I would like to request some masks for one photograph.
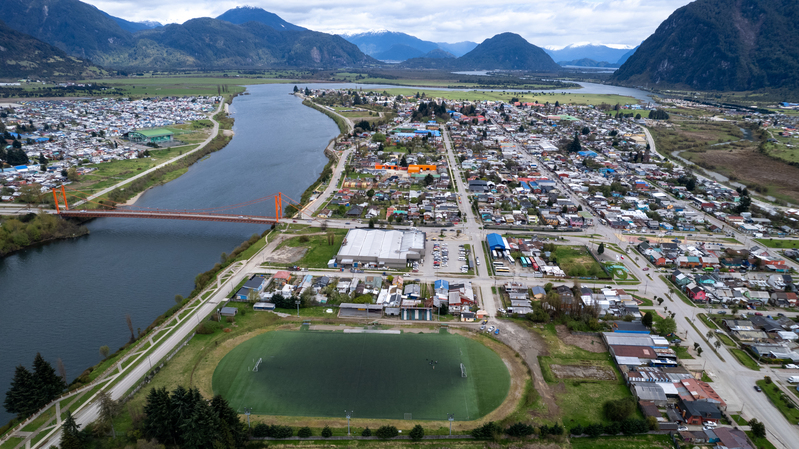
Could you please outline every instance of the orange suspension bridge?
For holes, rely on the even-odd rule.
[[[85,199],[84,205],[92,203],[98,207],[94,209],[70,209],[67,200],[67,192],[62,184],[60,191],[53,187],[52,191],[55,201],[56,213],[63,217],[81,217],[85,218],[104,217],[114,217],[183,220],[228,222],[265,224],[269,225],[277,223],[283,218],[284,204],[284,198],[286,201],[286,208],[290,206],[300,211],[296,201],[281,193],[229,206],[222,206],[203,209],[179,210],[170,210],[146,208],[125,207],[124,209],[115,209],[116,203],[112,202],[101,203]],[[261,203],[270,202],[274,200],[274,216],[247,215],[230,213],[232,210]],[[76,196],[80,193],[88,198],[88,194],[75,190],[70,190],[69,193]],[[63,205],[59,200],[60,195]]]

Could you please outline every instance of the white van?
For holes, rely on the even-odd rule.
[[[799,382],[799,376],[790,376],[789,378],[788,376],[787,382],[791,383],[795,383]]]

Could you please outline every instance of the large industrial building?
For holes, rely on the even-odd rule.
[[[355,266],[359,267],[370,264],[377,266],[383,266],[395,268],[405,268],[409,262],[418,261],[424,256],[425,244],[425,234],[420,231],[383,230],[379,229],[353,229],[348,232],[335,259],[335,263],[340,267]]]

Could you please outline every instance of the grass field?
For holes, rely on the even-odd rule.
[[[769,248],[778,248],[795,249],[799,248],[799,240],[786,240],[776,239],[778,240],[770,239],[756,239],[756,241],[765,246]]]
[[[607,278],[606,273],[589,253],[585,247],[575,246],[557,246],[554,254],[558,264],[565,273],[570,276],[595,276],[599,278]]]
[[[729,348],[730,351],[740,363],[750,369],[759,371],[760,368],[755,360],[750,357],[747,353],[740,349],[734,348]]]
[[[759,380],[755,383],[762,388],[763,393],[767,395],[773,404],[785,417],[790,422],[799,422],[799,409],[795,408],[789,408],[788,404],[791,403],[790,398],[787,400],[783,400],[784,393],[774,384],[767,385],[765,380]]]
[[[455,413],[456,420],[473,420],[489,413],[502,403],[509,391],[510,376],[500,357],[487,347],[461,336],[445,334],[348,334],[336,332],[297,332],[275,331],[260,335],[242,343],[224,357],[213,374],[213,390],[228,399],[234,408],[252,407],[255,414],[298,416],[341,417],[345,409],[354,410],[358,418],[404,419],[406,413],[411,413],[414,420],[442,420],[449,413]],[[258,373],[248,370],[258,358],[264,358]],[[461,377],[460,362],[466,366],[467,378]],[[438,361],[435,365],[429,364],[428,359]]]
[[[554,103],[567,104],[598,105],[602,103],[612,104],[639,104],[637,99],[630,97],[615,95],[587,94],[580,94],[578,90],[569,91],[565,89],[562,93],[543,94],[532,91],[532,93],[492,91],[444,91],[419,88],[393,88],[386,90],[392,95],[402,95],[409,96],[424,92],[428,98],[444,98],[449,100],[468,101],[509,101],[513,96],[524,102]]]
[[[109,85],[115,87],[121,91],[120,95],[137,97],[146,96],[181,96],[204,95],[217,95],[219,91],[218,86],[226,86],[230,94],[245,92],[245,85],[284,83],[294,83],[290,80],[262,78],[218,77],[185,77],[171,76],[169,77],[125,78],[113,78],[99,80],[101,84]],[[88,82],[99,82],[96,80]]]

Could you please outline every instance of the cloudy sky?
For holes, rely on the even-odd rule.
[[[133,21],[154,20],[163,23],[180,23],[196,17],[216,17],[228,9],[245,5],[256,6],[277,14],[287,21],[313,30],[334,33],[358,32],[382,29],[404,32],[426,40],[441,42],[457,42],[467,40],[479,42],[496,34],[508,31],[518,33],[535,45],[560,47],[574,43],[586,42],[635,46],[645,39],[676,9],[692,0],[398,0],[247,0],[242,1],[227,0],[83,0],[115,16]]]

